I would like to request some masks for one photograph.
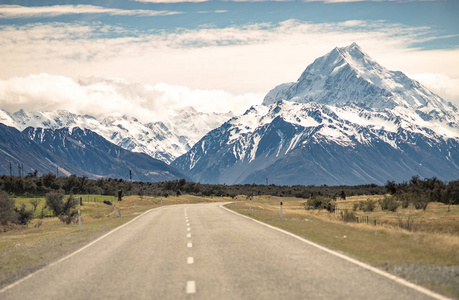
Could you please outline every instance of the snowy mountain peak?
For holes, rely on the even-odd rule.
[[[197,141],[209,131],[219,126],[233,116],[232,112],[224,114],[198,112],[194,108],[189,107],[173,111],[163,122],[154,122],[144,123],[137,118],[125,115],[119,117],[105,116],[78,115],[64,110],[50,111],[30,111],[20,110],[12,114],[1,109],[0,114],[0,123],[10,126],[22,131],[28,127],[54,129],[68,128],[71,133],[74,128],[88,129],[100,135],[109,141],[129,151],[144,153],[152,157],[168,163],[172,162],[175,158],[189,150]]]
[[[440,109],[440,118],[454,114],[454,108],[441,98],[424,87],[418,82],[409,78],[401,72],[388,70],[362,51],[358,44],[354,43],[348,46],[334,49],[327,54],[317,59],[309,65],[296,82],[283,84],[276,87],[267,94],[263,102],[265,106],[281,100],[303,103],[314,102],[337,106],[344,106],[354,103],[377,109],[392,109],[396,107],[419,109],[428,114],[437,115]]]

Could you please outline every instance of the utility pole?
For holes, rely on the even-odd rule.
[[[23,163],[21,163],[21,167],[22,177],[24,176],[24,167]]]
[[[132,181],[132,172],[133,171],[129,170],[129,176],[131,183]]]
[[[268,178],[266,178],[266,184],[268,187]]]
[[[10,160],[9,164],[10,170],[10,176],[12,176],[12,163]]]
[[[56,177],[60,176],[59,175],[59,168],[57,165],[56,170]]]
[[[19,162],[18,165],[18,176],[21,177],[21,166]]]

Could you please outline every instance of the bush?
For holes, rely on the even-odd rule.
[[[367,201],[360,201],[358,205],[360,210],[366,212],[371,212],[375,210],[376,205],[374,201],[370,199],[365,200]]]
[[[73,210],[71,211],[70,211],[66,214],[62,214],[57,218],[63,222],[68,225],[69,224],[73,222],[73,223],[77,223],[76,222],[78,216],[78,212],[77,210]]]
[[[60,191],[52,191],[48,193],[45,195],[46,199],[46,206],[51,210],[52,210],[55,216],[59,216],[62,213],[64,204],[63,201],[64,194],[63,190],[58,190]]]
[[[356,216],[354,212],[346,209],[343,211],[341,216],[343,221],[346,222],[355,222],[356,218]]]
[[[66,201],[63,201],[64,194],[62,190],[60,191],[54,191],[46,194],[46,201],[47,205],[54,213],[54,215],[58,216],[61,221],[69,225],[71,222],[76,220],[77,211],[73,209],[78,205],[78,199],[72,195],[68,197]]]
[[[422,209],[425,211],[429,203],[429,200],[427,196],[423,194],[417,194],[412,196],[412,200],[411,201],[416,209]]]
[[[30,203],[33,207],[33,212],[35,212],[40,202],[40,199],[38,198],[34,198],[36,199],[32,199],[29,201]]]
[[[335,201],[323,196],[318,196],[311,199],[308,199],[306,203],[306,209],[325,209],[330,212],[334,212],[336,207],[336,205]]]
[[[397,209],[399,205],[399,204],[395,199],[393,196],[384,196],[383,198],[378,201],[383,211],[390,211],[395,212]]]
[[[6,193],[2,191],[0,191],[0,222],[3,226],[8,224],[8,222],[13,223],[17,223],[18,219],[17,213],[15,211],[15,203],[14,199],[10,199]]]
[[[16,208],[15,207],[15,211],[17,215],[17,223],[21,225],[27,225],[33,218],[33,211],[31,210],[26,210],[26,205],[24,204],[23,203],[20,209]]]

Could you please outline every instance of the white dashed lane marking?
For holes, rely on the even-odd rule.
[[[193,264],[194,262],[194,258],[192,257],[188,257],[187,260],[187,264]]]
[[[195,281],[187,281],[186,289],[186,293],[188,294],[192,294],[196,293],[196,286]]]
[[[188,244],[187,242],[187,247],[190,248],[192,248],[192,244],[190,241]]]

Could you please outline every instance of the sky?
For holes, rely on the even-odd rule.
[[[267,92],[281,83],[296,81],[304,69],[317,58],[326,54],[336,47],[343,47],[355,42],[369,55],[386,68],[403,72],[453,104],[459,105],[459,1],[443,0],[433,1],[374,1],[332,0],[298,1],[280,0],[274,1],[252,0],[181,0],[29,1],[0,1],[0,108],[10,112],[20,110],[48,110],[65,109],[75,113],[98,115],[119,115],[126,114],[150,121],[163,118],[165,111],[190,105],[203,112],[242,112],[252,105],[260,104]]]

